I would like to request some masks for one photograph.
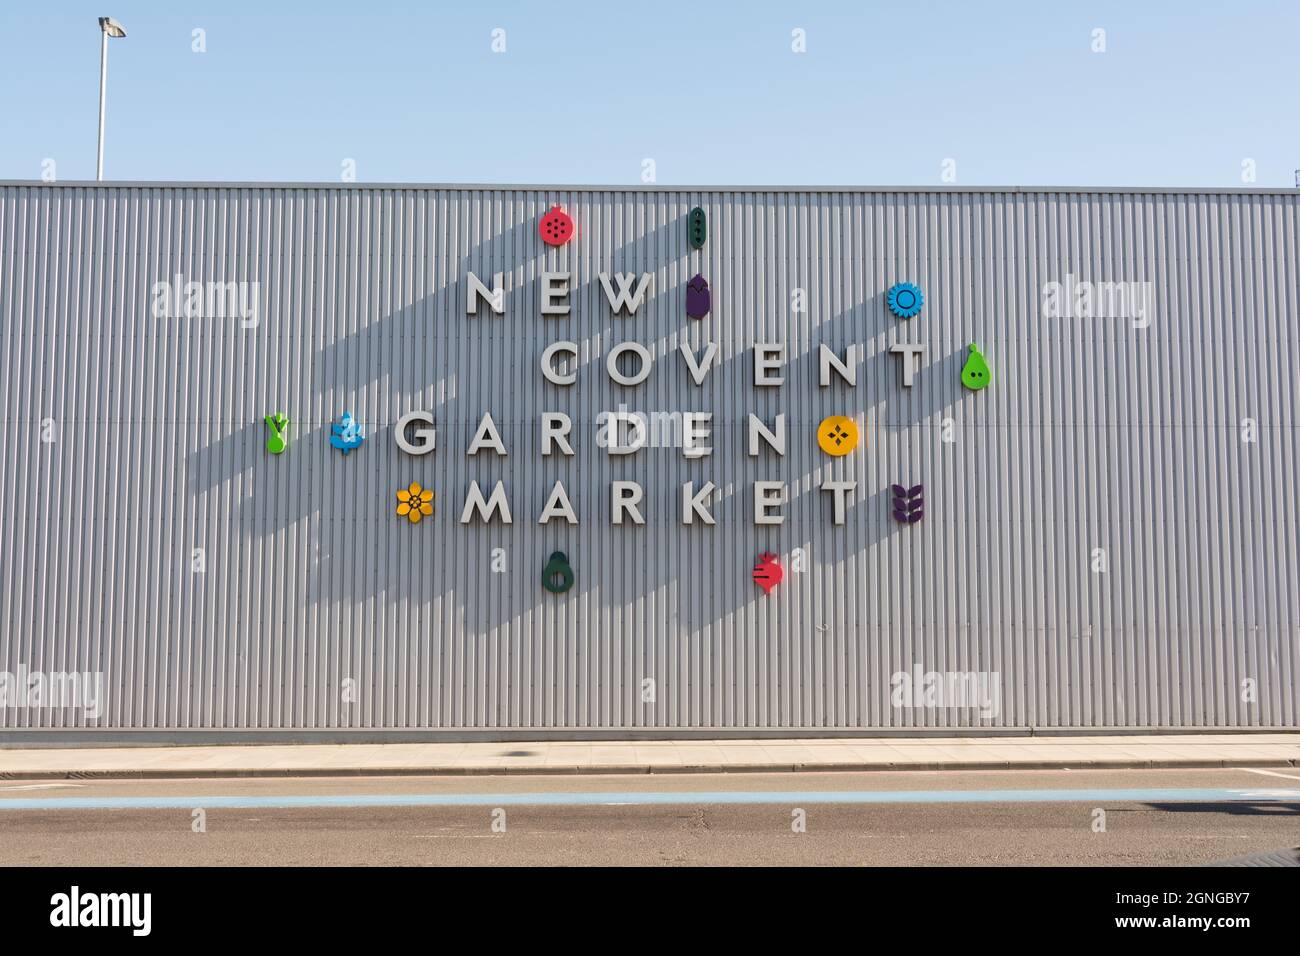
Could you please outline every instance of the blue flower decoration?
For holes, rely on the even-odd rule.
[[[910,318],[916,316],[920,311],[924,303],[924,297],[919,287],[909,282],[903,282],[893,285],[887,292],[887,303],[890,310],[893,314],[901,318]]]
[[[345,456],[349,454],[351,450],[358,448],[364,440],[364,434],[361,426],[355,419],[350,412],[345,412],[340,421],[331,425],[331,434],[328,441],[333,447],[342,451]]]

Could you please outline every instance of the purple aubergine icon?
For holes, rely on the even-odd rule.
[[[702,319],[709,313],[711,306],[711,297],[707,280],[701,275],[696,275],[687,283],[686,296],[686,312],[688,316],[697,319]]]

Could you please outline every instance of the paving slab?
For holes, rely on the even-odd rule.
[[[1300,733],[1010,737],[896,738],[604,741],[460,742],[420,744],[327,744],[52,748],[0,749],[0,779],[177,778],[234,776],[431,775],[526,773],[661,773],[710,771],[885,770],[901,767],[933,770],[1194,767],[1249,767],[1300,768]]]

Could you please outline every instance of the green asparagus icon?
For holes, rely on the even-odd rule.
[[[265,421],[271,432],[266,443],[267,450],[272,454],[278,455],[284,452],[289,440],[287,429],[289,424],[289,419],[282,412],[278,412],[264,417]]]

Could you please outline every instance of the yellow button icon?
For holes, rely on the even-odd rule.
[[[838,457],[846,455],[857,447],[860,438],[858,426],[854,420],[845,416],[829,416],[821,422],[817,430],[817,440],[822,451],[829,455]]]

